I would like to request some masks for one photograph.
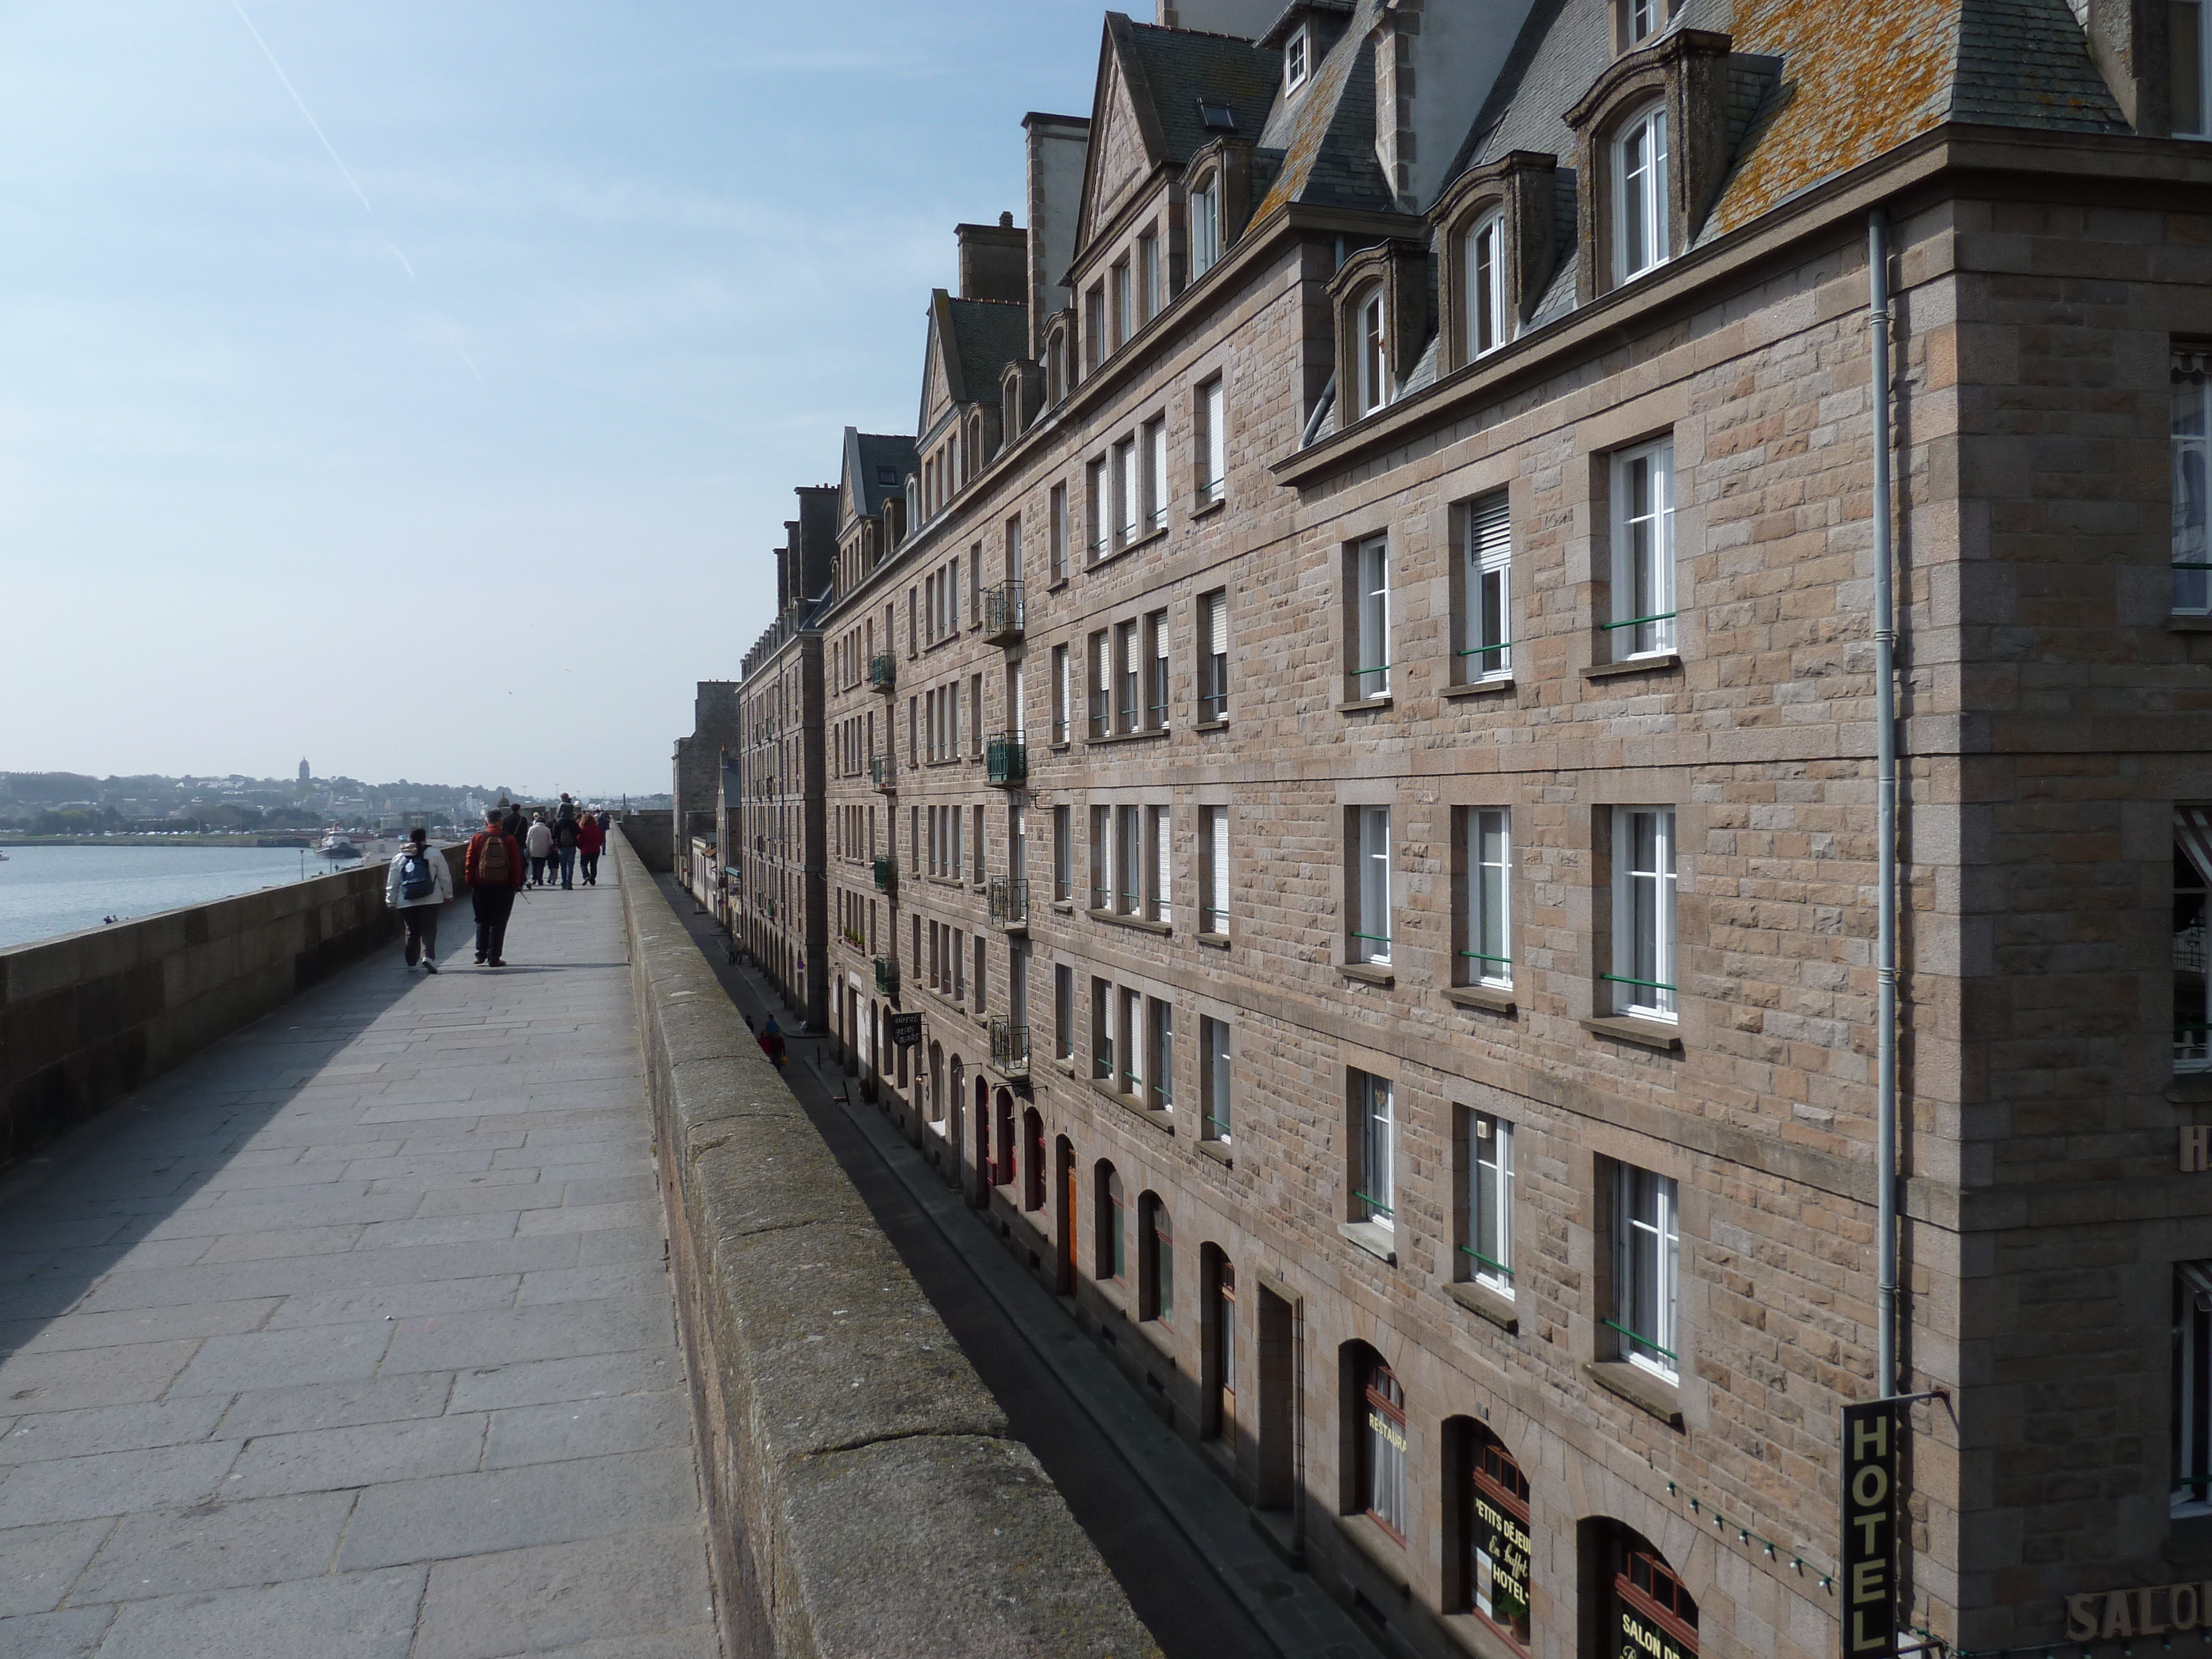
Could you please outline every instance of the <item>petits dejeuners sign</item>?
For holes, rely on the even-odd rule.
[[[2212,1581],[2070,1595],[2066,1597],[2067,1639],[2076,1642],[2149,1636],[2199,1629],[2212,1609]]]

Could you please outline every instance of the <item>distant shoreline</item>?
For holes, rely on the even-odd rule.
[[[78,836],[0,836],[0,848],[194,846],[247,848],[312,848],[322,832],[314,835],[275,833],[222,835],[218,834]]]

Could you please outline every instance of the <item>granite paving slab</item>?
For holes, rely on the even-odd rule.
[[[535,895],[508,936],[509,973],[471,968],[465,915],[445,917],[446,972],[405,971],[395,949],[340,975],[183,1066],[0,1180],[0,1659],[716,1659],[690,1397],[674,1322],[617,890]]]

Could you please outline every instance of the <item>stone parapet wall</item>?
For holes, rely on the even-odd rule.
[[[626,841],[611,844],[619,869],[681,1323],[697,1411],[720,1619],[730,1651],[775,1656],[1145,1656],[1158,1652],[1089,1540],[957,1347]]]
[[[0,1167],[18,1159],[212,1042],[251,1022],[398,934],[398,919],[384,902],[387,866],[376,864],[0,951]],[[458,892],[465,847],[447,848]]]
[[[629,844],[648,871],[665,873],[673,870],[673,813],[669,811],[643,811],[624,813],[617,826],[629,839]]]

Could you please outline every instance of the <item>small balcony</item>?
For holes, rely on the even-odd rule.
[[[896,859],[890,856],[878,856],[872,861],[873,883],[879,891],[889,893],[895,890],[897,881],[897,870]]]
[[[988,917],[994,926],[1010,931],[1026,928],[1029,919],[1029,884],[1024,878],[994,878],[988,885]]]
[[[990,1065],[1008,1079],[1026,1079],[1030,1074],[1029,1035],[1027,1026],[994,1018],[989,1024]]]
[[[1025,786],[1028,774],[1027,746],[1018,733],[1003,732],[993,736],[987,746],[987,782],[992,786],[1012,788]]]
[[[1024,584],[1013,580],[985,591],[983,605],[984,633],[986,643],[1000,644],[1017,642],[1023,639],[1024,625]]]
[[[896,680],[896,659],[893,652],[877,653],[869,659],[868,682],[874,690],[886,693],[895,691]]]
[[[894,752],[887,751],[870,758],[870,773],[874,788],[885,793],[895,793],[896,788],[896,770]]]
[[[896,1000],[899,994],[899,967],[896,958],[878,956],[873,961],[877,992]]]

